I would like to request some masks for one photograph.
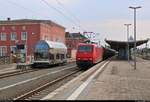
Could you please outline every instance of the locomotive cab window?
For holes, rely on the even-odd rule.
[[[79,46],[78,50],[80,51],[78,52],[92,52],[93,48],[92,46]]]

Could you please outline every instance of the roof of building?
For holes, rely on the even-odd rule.
[[[85,36],[80,33],[72,33],[66,32],[66,38],[77,39],[78,38],[83,39],[87,39]]]
[[[0,20],[0,25],[14,24],[18,23],[16,24],[29,23],[42,23],[46,24],[55,25],[60,27],[64,29],[66,28],[50,20],[42,20],[28,19],[17,19],[15,20]]]
[[[119,41],[107,40],[105,39],[106,42],[110,45],[112,49],[118,50],[120,48],[125,48],[127,46],[128,42],[126,41]],[[137,46],[139,46],[143,44],[148,42],[148,40],[137,40],[136,43]],[[134,41],[129,41],[129,45],[131,49],[132,48],[134,47]]]

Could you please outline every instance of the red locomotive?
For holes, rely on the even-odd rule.
[[[94,44],[88,43],[80,43],[78,46],[77,52],[76,55],[76,65],[77,63],[78,67],[80,67],[84,68],[89,67],[95,64],[108,58],[114,55],[115,55],[115,51],[111,49],[107,48],[105,48],[102,46],[98,46],[97,44],[93,43]]]
[[[96,44],[92,44],[80,43],[78,46],[78,48],[76,56],[76,62],[78,66],[89,66],[97,63],[103,60],[103,57],[104,51],[103,47],[99,46]]]

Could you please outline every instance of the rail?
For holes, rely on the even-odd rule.
[[[27,100],[27,99],[32,97],[40,92],[44,90],[50,86],[55,84],[67,78],[68,77],[77,73],[81,71],[79,70],[75,70],[77,71],[73,71],[73,72],[66,75],[60,78],[58,78],[52,81],[45,84],[44,85],[37,88],[29,92],[19,96],[18,97],[13,99],[14,100]]]
[[[0,79],[1,79],[13,76],[27,73],[37,71],[41,69],[29,69],[27,70],[19,70],[6,73],[0,74]]]

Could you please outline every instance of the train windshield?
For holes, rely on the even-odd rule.
[[[79,46],[78,51],[81,52],[92,52],[93,47],[92,46],[88,46],[82,45],[84,46]]]

